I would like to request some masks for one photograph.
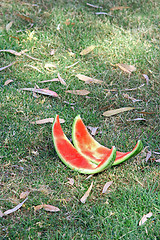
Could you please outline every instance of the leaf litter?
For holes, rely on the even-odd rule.
[[[131,97],[127,94],[123,93],[123,97],[125,98],[133,101],[133,103],[138,102],[143,100],[136,99],[132,97]]]
[[[6,26],[6,31],[8,32],[12,26],[13,22],[12,20],[11,22],[9,22]]]
[[[70,93],[76,95],[82,95],[80,96],[88,95],[90,92],[87,90],[67,90],[66,93]]]
[[[106,192],[113,182],[114,181],[110,181],[106,183],[103,188],[102,193],[106,193]]]
[[[76,77],[78,77],[78,79],[83,81],[88,84],[92,83],[96,83],[101,84],[104,82],[101,80],[100,80],[86,76],[81,74],[77,74]]]
[[[24,199],[25,198],[29,195],[30,191],[24,191],[26,192],[22,192],[20,195],[20,199]]]
[[[153,215],[152,212],[149,212],[149,213],[143,216],[139,222],[139,226],[143,225],[147,220],[149,218]]]
[[[54,122],[54,118],[45,118],[47,119],[43,119],[30,122],[32,124],[39,124],[52,123]],[[59,119],[60,123],[64,123],[66,121],[63,119]]]
[[[22,88],[18,90],[21,91],[21,90],[24,91],[29,91],[37,93],[44,95],[55,97],[59,97],[57,93],[51,90],[46,89],[42,89],[38,88],[39,89],[35,88]]]
[[[58,78],[61,84],[63,85],[67,85],[64,79],[63,80],[59,73],[58,72]]]
[[[136,67],[132,66],[134,65],[129,65],[121,63],[117,63],[119,64],[116,64],[119,68],[125,72],[126,72],[130,74],[134,71],[136,71]]]
[[[95,49],[95,46],[93,45],[90,46],[81,51],[80,54],[82,56],[86,55],[91,52]]]
[[[43,208],[45,210],[51,212],[57,212],[61,210],[59,208],[52,205],[42,204],[40,205],[34,206],[34,211],[37,211]]]
[[[80,200],[82,203],[85,203],[90,193],[93,186],[93,181],[90,186],[83,196]]]
[[[15,207],[6,211],[3,213],[2,212],[3,215],[1,216],[5,216],[10,214],[16,211],[21,208],[24,203],[25,203],[28,198],[28,196],[24,201],[20,203]]]
[[[125,108],[121,108],[107,111],[103,113],[103,116],[107,117],[115,115],[123,112],[128,111],[135,109],[134,107],[123,107]]]
[[[16,63],[18,62],[16,61],[13,62],[6,66],[0,68],[0,71],[5,70],[5,69],[10,67]]]
[[[8,85],[10,83],[14,81],[10,79],[9,79],[5,81],[4,86]]]
[[[97,129],[100,127],[95,127],[87,126],[87,128],[91,131],[91,135],[95,136],[97,132]]]

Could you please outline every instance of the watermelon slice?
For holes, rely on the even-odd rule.
[[[55,149],[58,155],[64,164],[73,170],[86,174],[94,174],[100,172],[109,167],[112,166],[116,156],[116,151],[115,147],[111,147],[113,148],[108,151],[108,153],[101,162],[97,165],[91,162],[75,149],[75,148],[68,139],[64,133],[61,127],[59,120],[59,116],[57,114],[52,128],[53,143],[54,142]]]
[[[75,119],[73,124],[72,133],[72,137],[73,143],[78,152],[93,163],[98,164],[107,156],[108,157],[110,153],[110,149],[101,145],[91,136],[83,122],[79,114]],[[116,154],[116,158],[113,164],[113,165],[117,165],[123,162],[136,155],[142,150],[143,146],[141,140],[139,140],[133,150],[129,152],[121,152],[117,151]]]

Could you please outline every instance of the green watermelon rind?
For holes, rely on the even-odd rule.
[[[135,148],[126,155],[127,156],[122,157],[118,160],[114,161],[115,162],[111,165],[115,166],[131,158],[132,157],[136,156],[139,152],[140,153],[143,148],[143,144],[141,140],[138,140],[138,141]],[[77,115],[74,120],[72,127],[72,138],[74,147],[86,158],[92,162],[96,164],[98,163],[93,160],[93,159],[82,153],[81,149],[78,146],[77,142],[75,138],[75,131],[76,131],[75,127],[77,120],[81,119],[80,115]],[[98,142],[89,134],[93,140],[94,142],[95,144],[96,142],[97,148],[103,146],[101,147],[105,147]]]
[[[95,174],[101,172],[106,169],[112,166],[113,162],[115,161],[116,153],[116,149],[113,145],[112,150],[110,155],[103,164],[100,163],[99,165],[95,166],[95,169],[91,169],[77,168],[65,160],[60,153],[57,147],[54,135],[54,125],[56,121],[58,115],[56,115],[55,120],[52,126],[52,136],[55,149],[57,153],[57,154],[61,160],[65,165],[71,169],[76,171],[80,173],[87,174]],[[84,156],[77,151],[77,150],[72,144],[63,132],[64,136],[65,141],[72,145],[75,150],[84,158]],[[89,160],[85,158],[85,159],[89,161]],[[101,165],[100,167],[98,166]]]

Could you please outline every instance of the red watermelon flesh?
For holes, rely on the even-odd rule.
[[[100,144],[91,136],[83,122],[79,115],[75,118],[73,125],[72,132],[72,137],[75,148],[85,157],[95,164],[99,164],[105,157],[109,155],[110,151],[110,149]],[[116,158],[113,164],[114,165],[116,165],[123,162],[136,155],[142,150],[143,146],[142,142],[139,140],[133,150],[128,152],[121,152],[117,151],[116,154]]]
[[[113,164],[116,155],[116,151],[115,147],[112,147],[109,151],[108,155],[97,165],[91,162],[87,159],[80,153],[79,153],[71,143],[64,133],[61,127],[59,120],[59,116],[57,114],[56,116],[54,124],[53,122],[52,132],[53,140],[56,152],[64,164],[68,166],[68,167],[81,173],[90,174],[92,174],[100,172],[109,167]]]

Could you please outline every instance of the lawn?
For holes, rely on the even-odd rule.
[[[28,190],[28,198],[21,208],[10,214],[0,218],[0,239],[67,239],[89,239],[93,240],[106,239],[136,239],[160,240],[160,234],[160,187],[159,160],[160,156],[159,111],[160,68],[159,41],[159,20],[160,10],[157,1],[128,0],[98,1],[61,1],[41,0],[37,1],[3,0],[0,4],[0,50],[13,50],[17,52],[1,51],[0,56],[1,111],[0,118],[1,122],[0,131],[1,140],[0,165],[0,210],[4,212],[15,207],[25,199],[20,195]],[[87,178],[88,175],[78,173],[66,167],[59,158],[54,148],[52,137],[52,123],[40,124],[33,124],[35,121],[53,117],[57,114],[66,121],[62,125],[63,131],[70,140],[72,136],[72,125],[75,117],[80,114],[86,126],[98,127],[97,132],[94,138],[100,143],[110,148],[114,145],[120,151],[126,152],[132,150],[138,139],[142,140],[144,147],[141,153],[121,164]],[[59,97],[54,97],[23,90],[24,88],[37,89],[48,89],[57,93]],[[102,114],[109,110],[119,109],[125,107],[134,107],[133,110],[106,117]],[[76,74],[81,74],[104,82],[100,84],[94,83],[86,83],[77,78]],[[36,206],[46,204],[59,208],[59,212],[50,212],[43,209],[36,210]],[[93,181],[93,187],[85,203],[81,203],[80,199],[90,186]],[[76,95],[66,92],[69,90],[86,90],[90,93],[86,95]],[[138,225],[142,217],[151,212],[152,216],[143,224]],[[59,81],[41,82],[45,80],[57,79],[58,73],[65,82],[66,86]],[[103,186],[110,181],[114,181],[106,193],[102,193]],[[81,51],[91,46],[96,47],[87,54],[81,55]],[[131,65],[132,71],[120,68],[118,64]],[[69,181],[70,178],[74,180],[73,186]],[[95,14],[102,11],[108,14]],[[87,2],[99,7],[89,6]]]

